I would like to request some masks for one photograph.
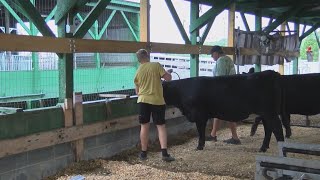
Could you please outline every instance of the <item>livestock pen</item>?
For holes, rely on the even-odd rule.
[[[164,43],[150,41],[150,0],[133,1],[111,0],[80,1],[76,0],[36,0],[16,1],[0,0],[0,82],[0,179],[44,179],[77,162],[80,167],[90,167],[90,162],[97,162],[99,158],[117,158],[121,153],[136,147],[139,142],[139,127],[137,114],[136,97],[133,90],[133,77],[138,66],[134,53],[141,48],[147,49],[152,54],[152,60],[161,60],[162,56],[169,56],[170,61],[161,64],[166,68],[175,68],[182,78],[204,75],[210,75],[213,63],[208,55],[212,44],[205,42],[215,18],[227,8],[228,14],[228,43],[222,49],[236,60],[236,55],[261,56],[265,54],[252,47],[237,47],[234,42],[235,12],[244,14],[253,13],[243,7],[243,1],[218,1],[215,7],[206,1],[200,2],[182,1],[191,6],[190,18],[191,22],[189,31],[185,30],[175,9],[175,5],[169,0],[165,2],[181,34],[184,44],[174,42]],[[204,165],[214,164],[214,160],[208,158],[214,151],[203,151],[204,158],[200,158],[201,152],[195,152],[191,149],[180,146],[172,146],[181,138],[186,142],[194,136],[194,125],[186,121],[178,109],[168,107],[166,115],[169,137],[178,137],[177,141],[168,141],[179,160],[171,164],[162,164],[157,160],[145,162],[169,168],[170,171],[191,170],[182,165],[192,165],[197,158],[201,161],[208,160]],[[281,9],[282,5],[276,4],[282,11],[267,10],[279,16],[278,20],[270,24],[267,30],[271,31],[284,19],[281,15],[287,8]],[[302,39],[314,31],[318,24],[307,18],[302,26],[312,25],[312,27],[299,34]],[[262,29],[261,18],[269,13],[257,13],[256,29]],[[287,14],[288,20],[298,24],[293,13],[299,10],[293,9]],[[298,73],[297,58],[289,68],[289,72]],[[241,144],[238,148],[252,152],[251,156],[257,153],[254,149]],[[227,176],[229,164],[219,170],[218,175]],[[192,156],[187,161],[183,161],[178,152]],[[195,173],[183,177],[197,177],[202,171],[197,169]],[[229,157],[217,155],[219,161],[226,161],[225,157],[233,159],[234,155]],[[209,10],[199,12],[202,4],[208,5]],[[229,148],[218,142],[219,151]],[[177,68],[171,61],[177,58],[185,63],[177,62]],[[105,171],[101,178],[107,178],[108,171]],[[153,133],[150,140],[155,140],[157,134]],[[309,0],[304,3],[309,6],[314,2]],[[210,143],[207,150],[216,149]],[[250,66],[261,67],[260,63],[248,65]],[[156,151],[151,157],[158,160]],[[249,170],[245,174],[252,174],[252,166]],[[241,137],[246,137],[244,128]],[[255,139],[246,139],[254,144]],[[235,8],[237,3],[241,9]],[[240,177],[237,173],[233,178]],[[138,178],[144,178],[141,173]],[[243,178],[253,177],[244,175]],[[296,55],[296,51],[289,53]],[[131,172],[128,168],[125,173]],[[65,173],[70,176],[77,175]],[[115,164],[115,168],[120,166]]]

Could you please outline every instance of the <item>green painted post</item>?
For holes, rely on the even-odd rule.
[[[292,72],[294,74],[298,74],[298,61],[299,57],[298,57],[294,59],[292,63],[293,63],[293,67]],[[294,23],[294,29],[298,35],[299,37],[299,29],[300,31],[299,27],[299,23]]]
[[[190,57],[190,77],[194,77],[199,76],[199,55],[197,54],[191,54]],[[199,19],[199,3],[197,2],[192,1],[191,4],[190,19],[191,25],[190,23],[190,27],[194,21],[195,23],[198,17]],[[197,38],[199,35],[199,29],[196,30],[190,33],[190,38],[192,46],[197,44]]]
[[[31,33],[30,29],[25,25],[23,21],[11,7],[6,1],[7,0],[0,0],[0,1],[4,6],[17,21],[22,26],[26,32],[30,35]]]
[[[256,12],[255,19],[255,31],[261,31],[262,27],[262,21],[261,12],[259,11],[260,12]],[[262,57],[258,56],[258,60],[259,64],[255,64],[255,72],[261,72],[261,64],[260,60],[261,58]]]
[[[33,74],[32,79],[32,93],[35,94],[40,93],[39,88],[38,90],[40,80],[39,63],[38,53],[36,52],[32,52],[32,70]],[[30,20],[30,26],[31,36],[37,36],[37,29],[34,24]],[[35,0],[30,0],[33,5],[35,5]],[[28,105],[30,106],[27,108],[32,108],[32,107],[29,101]]]
[[[70,98],[72,99],[73,97],[74,80],[73,77],[73,54],[71,53],[69,54],[63,54],[59,57],[58,66],[59,76],[58,74],[59,82],[59,103],[63,103],[65,99]],[[59,22],[58,27],[58,37],[64,37],[69,38],[67,37],[72,37],[72,33],[66,33],[66,24],[65,20],[63,20]]]

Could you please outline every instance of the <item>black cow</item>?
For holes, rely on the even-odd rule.
[[[173,81],[163,83],[163,87],[164,97],[167,105],[172,105],[180,109],[190,122],[195,122],[198,131],[199,139],[197,149],[202,150],[205,145],[205,131],[208,118],[213,118],[213,117],[229,121],[240,121],[247,118],[251,114],[257,114],[266,118],[263,121],[265,132],[265,136],[260,151],[265,152],[269,148],[269,144],[272,132],[273,132],[278,142],[279,141],[284,141],[284,138],[280,120],[278,116],[281,106],[281,92],[279,79],[281,75],[273,71],[265,71],[258,73],[227,76],[211,77],[197,77]]]
[[[320,86],[316,83],[320,82],[320,73],[313,73],[315,74],[291,75],[285,75],[281,76],[281,84],[283,91],[283,108],[280,113],[282,122],[286,130],[286,137],[288,138],[292,135],[290,124],[290,114],[311,115],[315,115],[320,113],[320,108],[319,104],[320,98]],[[257,117],[254,124],[252,126],[250,135],[254,135],[259,124],[261,120],[262,122],[263,117]]]

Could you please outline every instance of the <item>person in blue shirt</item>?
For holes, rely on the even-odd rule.
[[[229,57],[225,55],[221,47],[219,46],[213,46],[210,53],[211,53],[211,57],[216,61],[216,63],[213,69],[213,76],[219,76],[232,75],[236,74],[235,67],[233,60]],[[236,129],[237,125],[235,122],[227,122],[231,131],[232,135],[233,136],[229,139],[222,141],[229,144],[241,144],[241,142],[239,138],[238,137]],[[216,142],[217,140],[217,132],[221,123],[221,119],[214,118],[213,123],[213,127],[210,136],[206,137],[207,142],[208,141],[212,141]]]

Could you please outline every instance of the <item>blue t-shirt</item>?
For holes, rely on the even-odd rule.
[[[219,57],[213,69],[213,76],[219,76],[228,75],[232,75],[236,74],[236,73],[233,60],[229,57],[225,55]]]

